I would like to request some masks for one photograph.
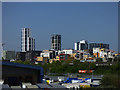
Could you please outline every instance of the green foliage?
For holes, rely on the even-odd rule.
[[[30,64],[30,62],[31,61],[28,60],[24,61],[24,64]]]
[[[96,64],[92,62],[91,63],[87,62],[82,63],[78,60],[73,60],[73,64],[69,64],[69,62],[65,61],[55,61],[52,63],[43,63],[45,64],[41,63],[38,63],[37,66],[39,66],[43,67],[44,73],[44,74],[53,73],[63,74],[64,72],[64,74],[69,73],[78,73],[78,70],[94,70],[94,74],[101,74],[99,75],[103,74],[101,75],[108,73],[116,73],[120,72],[120,70],[118,70],[120,67],[120,61],[119,63],[115,62],[114,62],[112,66],[97,66],[96,68]],[[18,60],[14,61],[11,61],[16,63],[27,64],[34,65],[36,64],[32,64],[29,60],[25,61]],[[99,58],[97,59],[100,61],[103,59]],[[118,58],[117,59],[118,61]]]
[[[98,58],[97,57],[96,62],[101,63],[102,63],[103,59],[102,61],[102,58]]]
[[[114,62],[120,62],[120,56],[114,58]]]
[[[73,63],[74,65],[78,66],[80,64],[80,60],[74,60]]]
[[[2,59],[3,60],[4,60],[3,56]]]
[[[78,70],[81,70],[79,69],[84,70],[90,70],[95,68],[96,67],[95,63],[90,63],[86,62],[82,63],[78,60],[74,60],[73,63],[73,65],[71,65],[66,61],[57,61],[52,63],[44,64],[42,66],[44,69],[44,73],[46,73],[46,74],[50,72],[51,73],[78,73]]]
[[[90,69],[94,70],[96,68],[96,64],[94,63],[89,63],[89,70],[92,70]]]
[[[118,74],[107,74],[105,75],[104,75],[101,81],[101,86],[106,87],[113,87],[111,88],[115,87],[113,88],[118,88],[120,84],[119,81]]]
[[[11,62],[23,64],[31,64],[29,60],[24,61],[20,60],[15,60],[17,61],[11,61]]]
[[[114,88],[112,87],[119,88],[120,88],[120,83],[119,74],[117,73],[120,73],[120,62],[117,62],[113,64],[109,69],[110,72],[106,74],[105,72],[104,76],[101,81],[101,85],[104,87],[110,87]],[[116,59],[116,61],[119,61],[120,59],[119,57],[114,59]]]
[[[21,60],[15,60],[17,61],[13,61],[11,62],[18,63],[24,64],[25,63]]]
[[[108,58],[108,60],[107,58],[108,62],[112,62],[112,58]]]
[[[56,61],[55,63],[55,61],[52,63],[45,64],[47,63],[44,64],[40,63],[36,65],[39,66],[43,67],[44,71],[44,74],[53,73],[60,73],[58,74],[63,73],[78,73],[78,70],[81,70],[79,69],[84,70],[90,70],[95,68],[95,66],[96,68],[95,63],[90,63],[86,62],[82,63],[78,60],[74,60],[73,63],[73,65],[71,65],[66,61]],[[29,60],[25,61],[18,60],[16,61],[12,61],[16,63],[27,64],[34,65],[32,64],[31,64]]]

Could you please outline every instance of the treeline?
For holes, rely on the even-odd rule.
[[[45,74],[52,73],[65,73],[63,74],[70,73],[78,73],[78,70],[81,70],[79,69],[84,70],[88,70],[95,69],[96,66],[95,63],[91,63],[83,62],[85,63],[80,63],[80,61],[76,60],[74,60],[73,63],[69,63],[66,61],[58,61],[51,63],[40,65],[41,66],[44,68],[44,72]]]
[[[86,62],[82,63],[78,60],[74,60],[72,63],[68,61],[55,61],[52,63],[40,63],[36,64],[32,63],[29,61],[23,61],[20,60],[16,61],[12,61],[16,63],[26,64],[35,65],[43,67],[44,71],[44,74],[55,73],[61,74],[72,73],[78,73],[78,70],[94,70],[94,74],[97,74],[102,75],[106,73],[116,73],[116,71],[118,71],[118,67],[119,69],[118,64],[117,62],[113,64],[110,66],[96,66],[96,63],[92,63]]]

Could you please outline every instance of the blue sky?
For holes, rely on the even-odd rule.
[[[60,34],[61,34],[62,38],[62,48],[66,49],[67,48],[74,48],[74,43],[83,39],[87,40],[89,42],[87,43],[94,42],[99,42],[106,43],[110,44],[110,49],[117,50],[118,48],[118,9],[117,2],[84,2],[86,3],[80,2],[57,2],[59,3],[51,2],[39,2],[35,3],[31,2],[24,3],[26,2],[11,3],[13,2],[4,2],[3,5],[2,10],[3,33],[3,42],[5,43],[4,48],[6,50],[13,50],[20,51],[21,49],[21,28],[25,27],[33,29],[32,30],[32,37],[34,37],[36,42],[36,50],[50,49],[51,42],[50,41],[51,34],[55,33]]]

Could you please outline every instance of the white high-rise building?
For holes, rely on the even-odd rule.
[[[83,50],[88,49],[88,42],[85,40],[81,40],[79,44],[79,50]]]
[[[74,43],[74,50],[79,50],[79,42],[75,42],[77,43]]]
[[[79,42],[74,43],[74,50],[83,50],[88,49],[88,44],[86,40],[82,40]]]
[[[35,49],[35,39],[31,37],[30,31],[32,30],[29,28],[23,28],[22,31],[22,43],[21,41],[22,47],[22,52],[30,51],[34,51]]]

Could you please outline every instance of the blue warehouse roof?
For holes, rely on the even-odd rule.
[[[0,64],[10,66],[19,67],[31,69],[39,70],[40,71],[40,75],[43,75],[43,68],[39,66],[29,65],[24,64],[16,63],[5,61],[0,61]]]

